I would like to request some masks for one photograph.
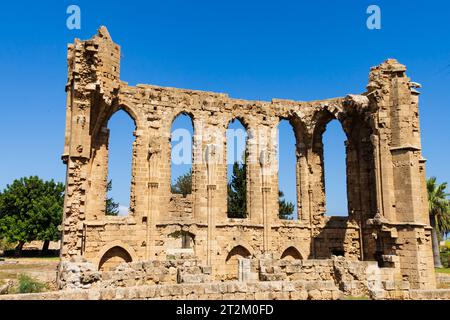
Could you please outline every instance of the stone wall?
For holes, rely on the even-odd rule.
[[[450,289],[450,274],[440,273],[436,273],[436,280],[438,287],[438,288],[449,289]]]
[[[62,262],[60,267],[59,280],[59,289],[89,289],[94,287],[111,288],[167,283],[199,283],[211,281],[210,277],[211,271],[210,267],[202,265],[200,261],[191,256],[182,253],[175,256],[169,256],[166,261],[161,261],[157,260],[142,262],[123,262],[111,270],[98,271],[92,263],[86,261],[70,262]]]
[[[59,283],[63,285],[60,291],[35,294],[13,295],[0,296],[0,300],[67,300],[158,299],[172,299],[257,300],[331,300],[351,298],[368,298],[376,300],[420,299],[446,300],[450,299],[450,289],[432,290],[411,290],[409,282],[399,278],[395,268],[381,268],[374,262],[351,261],[341,256],[326,260],[275,259],[267,255],[251,259],[239,258],[239,281],[218,282],[211,279],[211,267],[201,265],[200,261],[189,255],[181,254],[171,257],[165,262],[157,261],[123,263],[111,271],[97,271],[91,263],[84,261],[62,263]]]
[[[179,194],[173,194],[170,200],[169,207],[169,220],[176,220],[180,221],[193,219],[192,200],[192,195],[188,195],[185,197]]]
[[[331,282],[343,295],[383,297],[392,292],[403,292],[410,289],[409,282],[402,280],[396,268],[380,268],[376,262],[354,261],[341,257],[325,260],[304,260],[296,259],[292,256],[287,256],[282,259],[275,259],[270,255],[265,254],[257,258],[247,258],[239,257],[234,261],[238,280],[242,282],[267,282],[280,281],[284,282],[321,283],[327,288]],[[169,256],[166,261],[152,260],[154,261],[122,263],[113,270],[103,271],[96,271],[94,266],[88,262],[62,262],[60,278],[60,289],[68,289],[113,288],[157,284],[163,284],[206,283],[215,281],[211,276],[211,267],[203,265],[201,261],[192,256],[181,254],[177,256]],[[234,279],[223,279],[230,281]]]
[[[259,270],[253,270],[259,273],[259,280],[265,281],[333,281],[342,293],[346,295],[357,296],[373,296],[384,295],[388,292],[409,290],[409,282],[399,279],[398,269],[393,268],[380,268],[376,262],[366,261],[355,261],[349,260],[343,257],[333,257],[333,259],[323,260],[280,260],[268,258],[258,260],[259,264]]]

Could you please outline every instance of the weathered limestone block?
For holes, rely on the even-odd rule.
[[[59,281],[60,289],[77,289],[81,288],[86,289],[90,288],[91,286],[102,279],[101,273],[97,271],[93,264],[88,262],[64,262],[64,261],[60,263],[59,270]]]

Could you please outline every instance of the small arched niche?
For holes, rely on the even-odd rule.
[[[115,246],[106,251],[106,252],[102,257],[99,264],[99,270],[102,271],[111,271],[119,265],[124,262],[128,263],[132,262],[132,258],[130,254],[123,248],[119,246]]]
[[[225,262],[225,271],[228,280],[235,280],[239,278],[239,259],[242,258],[249,258],[251,255],[250,251],[248,250],[244,247],[240,245],[239,245],[230,250],[230,251],[227,256]]]
[[[282,254],[280,258],[282,260],[301,260],[302,258],[301,254],[300,253],[295,247],[291,246],[292,247],[287,248]]]

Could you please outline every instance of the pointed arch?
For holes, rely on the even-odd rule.
[[[323,108],[316,111],[312,118],[312,122],[314,125],[312,136],[312,146],[314,151],[323,147],[322,144],[322,137],[325,131],[327,126],[331,121],[336,120],[339,122],[347,138],[348,136],[348,131],[345,125],[346,118],[344,113],[339,107],[326,105]]]
[[[192,127],[194,132],[195,132],[195,116],[193,112],[183,110],[173,114],[169,124],[171,125],[169,127],[171,131],[171,128],[177,119],[181,117],[186,117],[190,119],[190,123]]]
[[[246,259],[250,257],[251,255],[250,251],[243,246],[241,245],[237,245],[230,250],[225,260],[225,273],[227,277],[228,280],[237,280],[239,277],[239,260],[242,259]]]
[[[110,114],[107,114],[106,122],[107,124],[110,120],[117,112],[122,111],[124,112],[130,117],[134,124],[136,130],[142,126],[138,125],[141,123],[140,122],[138,115],[134,110],[133,108],[126,104],[121,104],[113,106],[113,107],[109,113]]]
[[[249,250],[243,246],[241,245],[237,245],[230,250],[227,256],[225,261],[228,262],[234,257],[238,256],[243,258],[247,258],[252,255],[251,254]]]
[[[124,262],[128,263],[132,261],[131,255],[124,249],[122,247],[116,246],[108,250],[102,257],[100,261],[99,268],[100,271],[111,271],[116,267],[122,263]]]
[[[302,258],[302,256],[299,251],[293,246],[291,246],[284,250],[280,257],[281,260],[285,259],[288,260],[301,260]]]
[[[322,186],[323,192],[323,212],[328,215],[335,216],[348,216],[349,212],[348,183],[347,177],[349,168],[347,164],[347,155],[348,133],[345,126],[345,115],[338,106],[330,105],[326,105],[315,113],[313,117],[315,126],[314,127],[312,139],[312,152],[319,158],[320,166],[320,181],[318,181]]]
[[[137,260],[137,256],[134,250],[130,246],[126,244],[121,241],[113,241],[102,248],[97,256],[95,263],[99,270],[111,270],[121,263],[126,262],[131,262]]]
[[[119,103],[116,101],[114,101],[111,106],[103,101],[99,101],[98,103],[93,104],[92,114],[97,114],[97,118],[91,118],[91,128],[92,136],[98,135],[107,125],[112,116],[119,111],[125,111],[133,121],[135,125],[135,131],[145,128],[142,124],[143,122],[140,116],[136,111],[136,106],[125,103]]]
[[[235,115],[227,119],[226,126],[224,127],[228,128],[233,122],[237,121],[244,127],[246,131],[249,131],[251,129],[250,124],[250,123],[244,115]]]

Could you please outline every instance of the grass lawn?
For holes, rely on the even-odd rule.
[[[450,274],[450,268],[437,268],[435,270],[437,273],[441,273]]]
[[[346,296],[342,299],[345,300],[370,300],[370,298],[366,296]]]

